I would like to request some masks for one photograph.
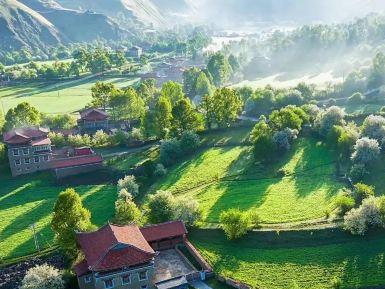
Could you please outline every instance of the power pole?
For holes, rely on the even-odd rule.
[[[40,252],[40,249],[36,233],[36,224],[34,223],[30,225],[30,227],[32,230],[34,235],[34,239],[35,245],[37,251]]]

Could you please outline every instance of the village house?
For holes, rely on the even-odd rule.
[[[100,155],[96,154],[91,148],[75,148],[68,150],[64,153],[59,150],[55,150],[48,135],[50,129],[39,127],[27,127],[14,129],[3,134],[3,139],[7,147],[9,163],[12,176],[17,176],[25,174],[30,174],[39,171],[52,170],[57,178],[63,178],[69,176],[98,170],[102,167],[103,159]]]
[[[143,50],[142,48],[137,46],[134,46],[130,48],[127,52],[127,56],[130,57],[139,59],[142,55],[143,54]]]
[[[99,109],[93,108],[89,108],[91,109],[87,109],[80,112],[80,118],[78,121],[78,126],[79,132],[84,133],[94,133],[99,130],[101,130],[105,131],[109,130],[109,118],[108,113]]]
[[[109,289],[113,288],[136,289],[168,289],[172,288],[187,289],[188,285],[186,276],[196,271],[186,263],[183,258],[177,254],[175,248],[178,244],[182,244],[186,241],[187,231],[182,221],[175,221],[140,228],[136,225],[119,226],[110,224],[105,225],[95,232],[87,233],[77,233],[77,242],[84,256],[83,260],[74,267],[78,280],[80,289]]]

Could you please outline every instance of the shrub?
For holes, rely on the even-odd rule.
[[[155,170],[154,175],[158,177],[162,177],[166,175],[167,174],[167,170],[164,166],[163,164],[159,163],[158,165],[157,163]]]
[[[66,145],[66,141],[64,135],[60,133],[50,132],[48,136],[50,139],[53,145],[60,148]]]
[[[96,147],[101,147],[108,146],[110,143],[110,138],[108,134],[107,134],[102,130],[97,130],[92,139],[92,144]]]
[[[362,183],[358,183],[354,185],[353,197],[354,196],[356,202],[359,203],[360,203],[365,199],[371,196],[374,196],[374,187]]]
[[[196,223],[202,219],[202,212],[199,206],[199,204],[196,200],[189,198],[191,199],[179,198],[181,199],[176,200],[175,206],[175,210],[174,215],[175,219],[182,220],[188,227],[192,227],[197,224]]]
[[[365,119],[363,124],[362,127],[362,135],[369,138],[374,139],[375,139],[380,142],[385,136],[385,118],[381,116],[370,115]]]
[[[362,103],[362,102],[364,99],[365,98],[363,94],[359,92],[357,92],[355,93],[348,98],[348,102],[352,104],[357,104]]]
[[[122,145],[126,144],[129,140],[130,139],[130,135],[123,131],[119,130],[113,134],[111,138],[111,142],[115,145]]]
[[[238,209],[230,209],[225,211],[220,214],[220,220],[221,226],[228,238],[228,239],[232,240],[237,239],[245,235],[248,231],[251,225],[251,223],[248,215]]]
[[[133,128],[131,134],[131,138],[137,141],[139,141],[143,140],[143,136],[142,131],[138,128]]]
[[[344,225],[345,229],[351,232],[352,234],[363,235],[367,232],[368,229],[378,227],[383,227],[383,216],[380,204],[382,204],[382,198],[368,197],[370,198],[364,199],[360,207],[356,209],[353,209],[346,214],[344,218]]]
[[[354,151],[351,158],[354,163],[357,163],[366,164],[378,159],[380,154],[380,148],[378,143],[377,140],[371,139],[365,137],[358,140],[357,141],[354,147]]]
[[[127,189],[124,188],[122,189],[118,192],[118,197],[119,199],[128,200],[133,200],[133,196],[132,195]]]
[[[355,203],[354,199],[352,197],[345,195],[340,195],[336,198],[335,203],[335,205],[339,210],[341,214],[342,215],[343,215],[348,211],[354,207]]]
[[[140,222],[141,218],[141,213],[139,209],[135,203],[132,201],[133,200],[120,198],[115,203],[115,215],[114,222],[119,225],[127,225],[132,223],[136,223],[137,224]]]
[[[39,265],[32,268],[28,270],[25,276],[22,281],[22,286],[21,284],[20,289],[64,289],[64,282],[62,278],[62,275],[59,270],[53,267],[46,264],[42,264],[44,265]]]
[[[161,142],[160,149],[160,159],[161,163],[165,165],[166,167],[172,165],[181,157],[182,153],[180,141],[176,139],[171,139],[169,140],[165,140]]]
[[[150,196],[147,203],[148,212],[147,213],[149,222],[154,223],[159,223],[169,221],[174,219],[174,212],[175,200],[173,196],[170,192],[166,191],[157,191],[155,194]]]
[[[127,175],[129,176],[126,176],[122,179],[119,180],[117,186],[118,192],[119,192],[123,189],[127,190],[133,197],[136,197],[139,192],[139,186],[136,182],[135,176],[131,175]]]
[[[365,176],[369,174],[369,172],[366,168],[364,164],[354,164],[351,168],[349,174],[350,178],[355,182],[357,182],[363,180]]]
[[[91,137],[88,135],[87,134],[83,135],[78,134],[76,135],[69,135],[67,141],[70,146],[77,147],[87,146],[91,145]]]
[[[291,148],[291,144],[297,137],[299,132],[295,129],[293,129],[287,128],[283,130],[275,133],[273,136],[273,140],[275,143],[278,149],[285,151],[287,151]]]
[[[183,133],[180,140],[180,145],[181,149],[185,154],[189,154],[193,152],[198,148],[200,143],[200,139],[198,135],[195,133],[191,131],[187,131]]]
[[[330,130],[336,125],[343,125],[344,123],[344,118],[345,114],[343,110],[339,107],[335,106],[332,106],[318,116],[316,123],[319,130],[320,135],[325,136],[327,136]]]

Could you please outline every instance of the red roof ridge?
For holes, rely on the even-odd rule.
[[[182,223],[185,228],[185,225],[183,221],[181,220],[172,220],[174,221],[169,221],[161,223],[156,224],[152,224],[146,225],[140,228],[158,227],[159,226],[175,223]]]

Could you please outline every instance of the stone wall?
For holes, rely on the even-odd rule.
[[[29,260],[13,265],[7,266],[0,269],[0,289],[13,289],[18,288],[21,282],[25,275],[27,270],[37,265],[41,265],[45,263],[51,265],[60,270],[65,268],[65,264],[64,257],[60,255],[54,255],[49,257],[33,258]]]

